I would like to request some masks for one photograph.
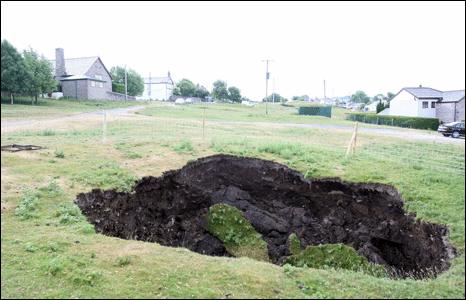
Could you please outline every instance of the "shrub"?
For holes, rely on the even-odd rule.
[[[437,130],[439,125],[439,119],[435,118],[427,118],[413,117],[397,116],[379,115],[371,113],[352,113],[347,116],[348,120],[356,121],[366,123],[381,125],[387,125],[392,126],[412,128],[419,129],[424,129]]]
[[[323,116],[331,118],[331,114],[332,108],[331,106],[300,106],[298,110],[299,115],[312,115]]]

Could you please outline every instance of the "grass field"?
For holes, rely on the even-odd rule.
[[[41,119],[64,116],[77,113],[95,111],[101,109],[106,109],[131,106],[141,104],[133,101],[123,102],[125,101],[90,101],[70,99],[64,99],[56,100],[39,98],[38,104],[31,104],[31,100],[28,98],[19,98],[15,100],[15,104],[11,106],[9,99],[2,99],[1,104],[1,120],[11,120],[28,118],[35,119]]]
[[[81,122],[74,127],[67,124],[53,128],[2,133],[1,144],[24,143],[46,146],[45,150],[1,154],[1,203],[2,207],[1,230],[1,294],[3,298],[221,298],[465,298],[465,268],[464,256],[465,230],[465,206],[464,145],[415,142],[365,133],[359,134],[355,157],[345,157],[345,150],[352,133],[333,129],[288,128],[281,125],[287,122],[302,122],[332,124],[351,124],[343,118],[343,110],[334,110],[336,116],[331,119],[297,116],[296,109],[278,105],[270,106],[269,117],[264,117],[262,105],[252,108],[242,106],[211,104],[206,109],[206,127],[202,128],[203,107],[171,106],[157,103],[140,112],[140,117],[108,119],[105,143],[102,139],[102,127],[98,124]],[[96,233],[73,203],[77,193],[88,191],[94,187],[128,189],[136,178],[146,175],[160,176],[164,171],[181,167],[190,160],[217,153],[226,153],[275,160],[298,170],[308,177],[339,176],[346,180],[362,182],[380,182],[394,185],[402,193],[408,211],[416,213],[420,219],[447,224],[450,229],[450,238],[460,254],[453,262],[450,269],[435,279],[420,280],[379,278],[362,273],[342,270],[283,267],[247,258],[230,258],[205,256],[180,248],[165,247],[152,243],[108,237]],[[14,119],[19,114],[33,118],[41,116],[42,112],[22,113],[22,104],[5,110],[2,103],[2,118]],[[50,107],[58,112],[84,109],[86,103],[77,108],[65,101]],[[274,125],[248,122],[265,120]],[[226,121],[243,121],[234,124]]]

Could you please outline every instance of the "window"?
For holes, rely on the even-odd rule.
[[[96,82],[92,80],[90,82],[91,87],[95,87],[96,86]]]
[[[102,80],[102,75],[94,75],[95,78],[99,80]]]
[[[102,88],[103,88],[103,82],[99,82],[99,87]]]
[[[431,108],[435,108],[436,106],[435,102],[431,102]]]
[[[428,101],[423,101],[422,104],[422,108],[424,109],[428,108]]]

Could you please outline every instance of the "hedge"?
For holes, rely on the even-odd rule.
[[[330,118],[331,116],[331,111],[332,107],[330,106],[301,106],[303,107],[299,107],[298,113],[301,115],[318,115],[328,117]]]
[[[424,129],[437,130],[439,125],[439,118],[431,118],[411,117],[399,116],[379,115],[371,113],[352,113],[347,116],[348,120],[356,121],[365,123],[403,127],[419,129]]]

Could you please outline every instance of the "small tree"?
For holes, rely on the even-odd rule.
[[[14,94],[19,94],[27,92],[27,88],[26,83],[30,81],[30,75],[27,71],[26,66],[22,57],[18,51],[6,40],[2,40],[1,45],[1,90],[10,93],[11,104],[13,104]]]
[[[29,74],[29,80],[26,84],[27,86],[27,90],[34,98],[36,105],[38,101],[38,95],[46,92],[50,92],[56,89],[58,83],[53,77],[53,70],[52,66],[49,61],[44,58],[43,56],[41,57],[31,48],[28,50],[23,51],[23,55],[26,69]]]
[[[233,102],[241,102],[241,95],[240,90],[236,87],[233,86],[228,88],[228,98]]]
[[[213,85],[212,96],[216,99],[220,100],[224,100],[229,98],[227,87],[227,85],[225,81],[218,80],[213,83]]]
[[[127,89],[128,95],[133,96],[138,96],[142,94],[144,90],[144,81],[141,75],[139,75],[136,71],[132,69],[128,69],[126,73],[127,73]],[[122,84],[124,88],[125,82],[125,68],[120,66],[116,66],[111,68],[110,72],[112,76],[112,83]]]
[[[385,109],[385,105],[384,104],[380,99],[376,107],[376,113],[378,113]]]

